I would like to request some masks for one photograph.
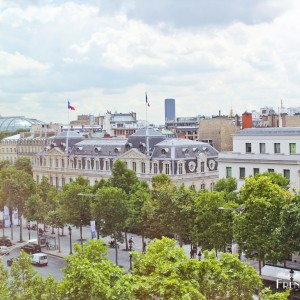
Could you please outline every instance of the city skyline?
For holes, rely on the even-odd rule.
[[[157,1],[103,1],[99,0],[79,1],[13,1],[13,3],[0,0],[0,104],[0,112],[2,116],[20,115],[48,122],[67,123],[69,117],[71,121],[81,114],[103,114],[108,110],[125,113],[133,110],[141,121],[146,118],[146,91],[150,105],[147,114],[149,123],[164,124],[164,99],[173,97],[176,102],[176,116],[216,115],[220,112],[228,116],[230,109],[239,114],[266,106],[279,107],[282,99],[284,107],[297,107],[300,93],[299,82],[300,57],[298,39],[300,4],[296,1],[242,1],[235,0],[227,1]],[[68,113],[68,100],[76,110]]]

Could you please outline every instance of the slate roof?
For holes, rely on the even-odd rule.
[[[185,139],[181,139],[175,138],[177,139],[168,139],[159,143],[155,145],[154,150],[152,155],[152,159],[158,159],[156,160],[165,159],[189,159],[198,157],[202,153],[208,156],[212,156],[214,157],[218,156],[218,151],[207,143],[191,140]]]

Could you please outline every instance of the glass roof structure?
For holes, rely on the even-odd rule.
[[[43,124],[45,123],[36,119],[27,118],[22,116],[5,117],[1,117],[0,115],[0,131],[15,131],[18,129],[30,129],[33,124]]]

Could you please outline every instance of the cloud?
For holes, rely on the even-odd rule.
[[[24,1],[0,2],[0,76],[1,80],[0,91],[1,113],[9,115],[17,113],[46,121],[66,122],[65,101],[70,98],[78,108],[77,113],[105,112],[109,110],[123,112],[136,111],[139,119],[145,118],[144,96],[146,89],[151,100],[150,122],[163,123],[164,113],[163,100],[169,97],[176,98],[177,116],[207,115],[218,114],[219,109],[226,115],[232,106],[235,114],[267,105],[276,107],[282,98],[286,100],[286,106],[298,106],[299,92],[300,42],[298,38],[300,5],[297,1],[262,1],[255,0],[209,1],[199,0],[181,1],[177,0],[151,1],[102,1],[98,0],[78,1],[50,1]],[[14,107],[6,104],[17,103]]]

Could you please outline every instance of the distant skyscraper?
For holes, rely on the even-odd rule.
[[[175,99],[165,99],[165,121],[175,121],[176,116],[175,115]]]

